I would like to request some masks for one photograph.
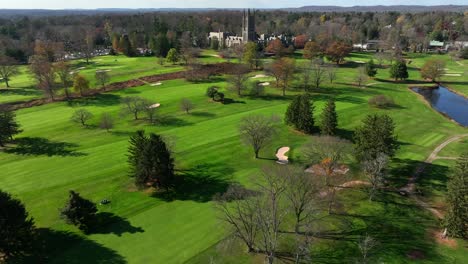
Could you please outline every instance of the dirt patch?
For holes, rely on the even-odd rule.
[[[306,169],[305,172],[312,173],[317,175],[324,176],[326,175],[326,173],[322,166],[318,165],[320,164],[315,164]],[[336,175],[344,175],[348,173],[349,169],[349,167],[343,164],[333,169],[333,174]]]
[[[458,246],[458,244],[456,240],[448,237],[445,237],[443,231],[432,230],[431,233],[431,235],[437,243],[443,245],[447,246],[451,248],[457,248]]]

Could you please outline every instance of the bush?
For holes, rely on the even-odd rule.
[[[212,87],[207,88],[206,95],[212,99],[214,100],[214,98],[216,94],[217,92],[218,94],[218,87],[214,86],[210,86]]]
[[[464,59],[468,59],[468,47],[461,49],[459,55],[460,58]]]
[[[225,97],[224,93],[218,92],[214,95],[214,96],[213,100],[217,102],[224,102],[224,97]]]
[[[369,105],[379,108],[384,108],[391,107],[395,105],[394,100],[390,97],[383,95],[377,95],[369,99],[368,104],[369,102]]]

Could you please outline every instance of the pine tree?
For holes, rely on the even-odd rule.
[[[129,57],[131,57],[135,56],[135,52],[131,43],[128,35],[124,35],[120,38],[119,47],[123,54]]]
[[[393,157],[399,146],[397,138],[394,134],[395,125],[391,117],[387,115],[382,115],[372,114],[374,115],[369,115],[365,118],[361,127],[357,128],[354,134],[355,148],[355,154],[358,161],[372,160],[377,158],[379,155],[384,154],[389,157]]]
[[[136,186],[143,187],[149,185],[156,187],[164,187],[168,189],[174,177],[174,169],[173,160],[170,151],[160,135],[150,134],[149,138],[142,152],[142,154],[137,164],[138,168],[136,176]]]
[[[33,219],[29,217],[22,202],[14,198],[9,194],[0,190],[0,256],[4,255],[8,261],[8,257],[24,255],[29,253],[33,247],[33,243],[35,239],[36,233]]]
[[[467,222],[468,218],[468,153],[464,153],[460,158],[447,184],[447,196],[448,208],[445,220],[445,226],[450,236],[464,238],[468,238],[468,226]]]
[[[313,115],[314,107],[308,94],[305,94],[300,97],[301,102],[300,103],[300,109],[299,120],[297,126],[296,126],[299,130],[309,134],[313,133],[315,128],[314,127],[314,119]]]
[[[135,184],[140,188],[151,186],[168,189],[171,184],[174,177],[174,162],[169,149],[161,136],[154,134],[150,134],[148,138],[145,136],[143,131],[138,131],[137,134],[130,138],[129,157],[128,161],[131,168],[131,176],[135,177]]]
[[[366,65],[365,69],[368,76],[372,78],[377,74],[377,71],[376,66],[372,58]]]
[[[395,79],[395,81],[399,80],[403,80],[408,78],[408,73],[406,63],[403,61],[399,60],[392,65],[390,69],[390,77]]]
[[[173,64],[174,64],[179,60],[178,56],[177,51],[175,48],[171,48],[168,53],[166,58],[167,62],[169,62]]]
[[[96,216],[97,210],[96,205],[92,202],[82,197],[77,193],[71,190],[69,193],[69,199],[64,207],[61,211],[61,217],[67,221],[67,223],[72,224],[78,227],[82,232],[89,233],[93,227],[94,228],[97,222]]]
[[[314,122],[313,113],[314,107],[310,100],[310,96],[306,94],[300,95],[295,97],[288,107],[285,117],[285,122],[289,125],[293,125],[297,129],[306,133],[312,133],[314,130]]]
[[[298,121],[300,113],[300,104],[301,98],[300,100],[300,95],[294,97],[292,102],[289,105],[286,112],[285,116],[285,120],[286,124],[291,125],[296,125]]]
[[[332,99],[327,102],[327,103],[324,110],[323,110],[321,118],[321,133],[324,135],[330,135],[332,136],[336,134],[337,126],[338,125],[335,101]]]
[[[4,146],[5,143],[9,140],[13,140],[13,136],[22,132],[18,123],[16,122],[15,113],[11,111],[1,111],[0,114],[0,146]]]

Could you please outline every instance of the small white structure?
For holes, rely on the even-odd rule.
[[[157,104],[154,104],[148,107],[152,109],[153,108],[158,108],[162,105],[159,103],[155,103]]]

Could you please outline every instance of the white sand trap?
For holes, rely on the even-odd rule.
[[[155,83],[151,84],[151,86],[159,86],[163,84],[160,82]]]
[[[270,82],[264,82],[259,84],[261,86],[269,86],[270,84]]]
[[[288,156],[284,155],[291,149],[288,147],[282,147],[277,151],[276,156],[278,159],[277,163],[282,164],[287,164],[288,162]]]
[[[352,62],[363,64],[367,63],[366,62],[362,61],[354,61]]]
[[[460,74],[442,74],[445,76],[459,77],[462,75]]]
[[[96,72],[109,72],[113,70],[110,69],[105,69],[101,70],[97,70]]]
[[[257,75],[256,75],[250,78],[255,79],[262,78],[269,77],[263,74],[259,74]]]
[[[450,69],[448,68],[444,68],[445,71],[450,71]]]
[[[158,108],[162,105],[159,103],[155,103],[157,104],[154,104],[148,107],[151,108]]]
[[[378,84],[379,83],[368,83],[370,84],[366,84],[366,86],[370,86]]]
[[[219,55],[213,54],[210,56],[220,58],[222,57]]]
[[[87,67],[81,67],[77,68],[77,70],[82,70],[86,68]]]
[[[76,74],[74,73],[76,72],[72,71],[68,73],[71,75]]]

